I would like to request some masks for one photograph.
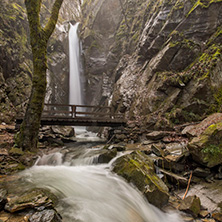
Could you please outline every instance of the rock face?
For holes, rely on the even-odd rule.
[[[8,1],[1,1],[0,6],[0,34],[0,66],[1,90],[0,121],[10,122],[14,116],[16,112],[15,107],[17,110],[17,112],[24,110],[24,104],[27,102],[31,87],[31,55],[29,45],[27,39],[27,34],[28,26],[27,19],[25,11],[23,7],[21,7],[22,1],[19,0],[13,3],[8,3]]]
[[[115,111],[125,112],[128,119],[136,121],[150,129],[161,129],[172,128],[175,124],[200,120],[210,113],[221,111],[222,68],[221,55],[221,44],[222,4],[221,0],[205,1],[184,1],[180,0],[166,1],[143,0],[137,1],[99,0],[101,1],[86,1],[83,10],[83,15],[89,14],[86,20],[84,18],[82,36],[85,53],[86,74],[89,81],[88,85],[92,93],[90,99],[95,98],[97,103],[102,101],[112,93],[112,105]],[[110,8],[115,6],[116,20],[110,19]],[[115,88],[105,94],[106,81]],[[105,22],[109,18],[111,23]],[[116,27],[111,29],[110,24]],[[107,27],[107,33],[103,26]]]
[[[26,11],[23,0],[10,1],[4,0],[0,2],[0,84],[0,114],[0,122],[4,121],[8,123],[12,121],[15,115],[19,113],[24,113],[29,97],[31,89],[32,69],[32,57],[28,39],[29,31]],[[63,5],[60,11],[60,16],[55,31],[50,40],[48,48],[48,88],[46,98],[46,102],[60,103],[64,103],[68,102],[69,68],[69,62],[68,37],[69,21],[75,21],[79,20],[80,14],[80,1],[77,0],[73,1],[64,0]],[[49,0],[44,0],[41,12],[41,23],[48,17],[53,1]]]
[[[135,185],[145,196],[150,203],[160,208],[165,205],[168,201],[169,197],[168,193],[168,189],[167,187],[159,177],[158,179],[158,177],[154,171],[154,167],[153,163],[151,159],[145,155],[138,151],[125,156],[121,157],[114,162],[114,166],[113,171],[117,173],[119,175],[123,177],[129,182]]]

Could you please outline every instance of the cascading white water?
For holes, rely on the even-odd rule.
[[[69,39],[69,65],[70,69],[69,82],[69,104],[80,105],[82,105],[82,97],[80,75],[80,46],[78,34],[77,32],[79,23],[77,23],[74,25],[73,26],[70,22]]]
[[[51,166],[47,165],[39,166],[36,165],[22,173],[26,180],[38,187],[48,188],[58,196],[60,197],[60,202],[58,208],[59,213],[62,215],[64,222],[179,222],[183,221],[176,214],[170,213],[164,213],[147,202],[139,192],[121,178],[114,174],[110,170],[110,164],[101,164],[93,165],[93,161],[87,162],[83,157],[82,152],[83,151],[69,148],[69,158],[67,154],[63,157],[65,164],[66,165]],[[67,165],[67,161],[73,160],[71,159],[72,154],[79,159],[78,162],[84,163],[71,166],[73,164]],[[56,154],[55,158],[63,158]],[[62,162],[57,159],[58,164]],[[97,155],[98,148],[95,153]],[[44,161],[48,158],[44,157]],[[92,151],[92,156],[94,155]]]

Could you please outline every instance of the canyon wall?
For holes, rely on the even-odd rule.
[[[128,120],[134,121],[151,129],[171,128],[176,124],[182,124],[187,122],[198,121],[211,113],[222,111],[222,63],[221,56],[222,30],[222,0],[173,0],[169,1],[139,0],[93,0],[84,2],[83,15],[87,15],[83,21],[82,36],[84,47],[86,74],[91,95],[90,101],[101,103],[110,100],[114,111],[125,113]]]

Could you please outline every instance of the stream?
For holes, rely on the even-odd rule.
[[[64,222],[178,222],[182,221],[176,213],[164,213],[147,202],[143,197],[140,192],[111,171],[113,159],[107,164],[99,164],[97,161],[100,150],[102,147],[100,141],[94,142],[84,141],[70,144],[62,149],[61,152],[57,152],[44,156],[37,161],[35,166],[21,173],[24,182],[30,186],[50,189],[53,193],[59,197],[59,203],[57,209],[62,216]],[[119,155],[124,155],[120,153]]]

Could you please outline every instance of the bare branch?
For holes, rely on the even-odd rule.
[[[61,6],[63,2],[63,0],[56,0],[54,3],[49,21],[48,22],[43,30],[45,35],[46,40],[48,40],[50,37],[55,28],[58,18],[59,11]]]

